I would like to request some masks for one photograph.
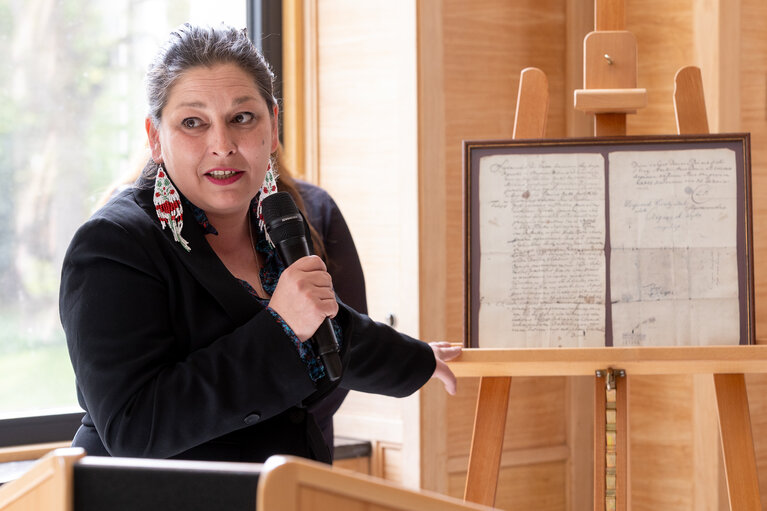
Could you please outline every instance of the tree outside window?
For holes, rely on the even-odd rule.
[[[136,171],[146,162],[144,123],[146,112],[142,75],[152,56],[173,28],[186,21],[211,24],[222,22],[245,28],[247,3],[242,0],[109,0],[0,0],[0,215],[0,418],[77,408],[74,379],[58,314],[58,291],[62,260],[73,233],[97,208],[117,182]]]

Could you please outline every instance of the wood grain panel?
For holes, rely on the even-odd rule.
[[[631,446],[631,458],[630,462],[632,511],[637,511],[662,509],[667,510],[687,510],[693,508],[694,473],[692,463],[694,452],[694,436],[691,431],[693,408],[691,397],[693,390],[692,376],[633,376],[630,393],[631,412],[630,416]]]
[[[72,444],[70,440],[65,442],[57,442],[23,445],[0,448],[0,463],[19,461],[28,461],[35,460],[54,450],[68,447]]]
[[[389,1],[324,0],[317,3],[318,116],[319,182],[339,204],[354,238],[366,278],[369,314],[374,319],[383,322],[389,313],[395,316],[397,329],[418,336],[418,280],[414,271],[418,266],[418,207],[415,2],[400,2],[394,9]]]
[[[630,31],[637,37],[638,73],[637,86],[648,90],[648,105],[635,115],[629,115],[627,123],[628,134],[675,134],[676,130],[673,108],[673,80],[676,72],[680,67],[694,63],[692,4],[691,0],[668,2],[664,0],[626,0],[626,30]]]
[[[513,510],[560,511],[565,509],[565,486],[566,462],[552,462],[531,465],[502,468],[499,475],[498,493],[496,497],[495,507],[500,509]],[[465,473],[450,474],[449,485],[449,495],[458,497],[462,495],[465,482]]]
[[[376,466],[377,475],[386,480],[398,483],[403,483],[402,449],[401,445],[385,443],[380,443],[375,447],[377,457]],[[417,482],[414,486],[418,486]]]
[[[372,441],[379,440],[392,443],[402,443],[404,438],[404,429],[403,422],[405,414],[403,410],[404,400],[391,397],[352,391],[348,395],[341,407],[334,417],[334,426],[336,435]]]
[[[752,180],[755,280],[756,329],[758,338],[767,338],[767,35],[763,27],[767,16],[767,3],[761,0],[740,0],[741,17],[740,24],[741,33],[740,48],[740,72],[741,130],[751,132]],[[767,437],[767,375],[748,375],[746,380],[750,406],[752,424],[763,509],[767,510]]]
[[[355,458],[339,459],[333,460],[333,467],[343,468],[349,470],[365,474],[371,474],[371,457],[353,457]]]
[[[567,377],[567,432],[568,436],[567,443],[570,452],[568,458],[568,478],[567,482],[568,510],[582,510],[593,509],[594,465],[594,411],[595,394],[593,390],[594,376]]]
[[[760,492],[762,496],[762,509],[767,510],[767,390],[767,375],[746,375],[747,392],[748,392],[752,428],[759,481]]]
[[[507,426],[504,438],[504,451],[565,444],[566,440],[566,412],[564,401],[566,390],[565,378],[521,378],[514,378],[511,387],[507,417]],[[468,456],[477,397],[479,378],[463,378],[458,394],[447,401],[448,410],[447,437],[450,457]]]
[[[751,136],[754,232],[754,247],[757,337],[767,338],[767,33],[764,28],[767,18],[767,3],[761,0],[741,0],[741,54],[740,58],[741,116],[742,130],[750,132]]]
[[[586,35],[593,30],[595,25],[594,16],[593,2],[588,0],[566,0],[566,44],[565,81],[566,89],[565,93],[564,112],[567,127],[566,135],[570,137],[584,137],[593,135],[594,129],[594,120],[593,116],[578,111],[572,108],[574,90],[583,88],[583,42]]]
[[[307,60],[304,52],[305,48],[305,16],[302,0],[283,0],[282,5],[282,13],[283,17],[282,30],[283,40],[289,43],[282,46],[283,76],[277,78],[282,80],[283,93],[280,115],[283,131],[282,142],[284,150],[283,155],[286,161],[288,168],[292,170],[295,176],[306,179],[306,168],[305,139],[307,128],[312,128],[307,121],[305,97],[306,89],[305,73],[306,69],[305,64]]]

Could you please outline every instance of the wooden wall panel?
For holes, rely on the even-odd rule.
[[[692,0],[682,0],[671,2],[663,0],[626,0],[626,29],[634,34],[637,40],[638,86],[648,90],[648,102],[647,107],[628,117],[627,126],[629,135],[644,134],[676,134],[676,129],[673,105],[673,82],[676,71],[683,66],[694,64],[694,57],[692,11]]]
[[[369,314],[375,320],[383,322],[392,314],[397,329],[414,336],[419,336],[418,225],[416,10],[415,1],[403,1],[393,5],[388,0],[307,0],[303,2],[307,45],[307,87],[317,86],[303,95],[307,98],[314,96],[314,104],[307,99],[307,122],[314,122],[308,137],[316,147],[316,153],[308,149],[306,158],[317,157],[308,167],[315,168],[318,183],[330,193],[338,204],[352,233],[365,275]],[[409,453],[419,449],[419,415],[405,411],[412,408],[410,401],[352,392],[334,418],[336,434],[369,440],[376,446],[371,462],[376,475],[418,487],[418,456]],[[402,459],[416,462],[404,465]]]
[[[693,469],[692,465],[694,446],[691,424],[692,410],[690,399],[693,390],[691,377],[687,376],[659,377],[632,377],[630,385],[630,403],[631,409],[629,426],[631,439],[631,496],[632,510],[693,510]]]
[[[402,484],[404,482],[403,477],[403,470],[402,447],[400,444],[393,444],[385,442],[377,442],[374,448],[374,458],[372,475],[382,478],[386,480]]]
[[[742,130],[751,132],[752,154],[752,189],[754,226],[754,246],[757,338],[767,339],[767,34],[765,27],[767,16],[767,4],[762,0],[740,0],[741,17],[740,64],[740,109]],[[760,490],[762,497],[762,508],[767,511],[767,375],[748,375],[747,382],[756,454],[760,480]]]
[[[333,460],[333,466],[365,474],[371,474],[371,457],[353,457],[355,458],[339,459]]]
[[[506,510],[560,511],[565,509],[566,499],[565,492],[566,462],[559,462],[543,463],[525,466],[502,468],[499,474],[499,491],[496,497],[495,507]],[[465,483],[465,473],[463,474],[451,474],[449,495],[456,497],[462,497]]]
[[[383,322],[389,313],[395,315],[397,329],[418,337],[418,281],[414,273],[418,265],[418,206],[415,3],[400,1],[395,9],[387,0],[324,0],[317,3],[318,120],[319,184],[330,192],[340,206],[354,238],[363,268],[368,292],[368,306],[370,317]]]
[[[522,497],[524,486],[510,485],[503,474],[512,471],[515,477],[530,478],[547,462],[566,465],[570,451],[567,445],[567,408],[565,404],[565,396],[567,391],[566,378],[558,377],[542,378],[514,378],[511,385],[510,400],[505,433],[497,498],[499,503],[522,498],[526,503],[532,494]],[[459,480],[465,482],[479,383],[477,378],[461,379],[458,395],[446,399],[447,435],[446,444],[448,448],[446,468],[449,475],[449,491],[456,491],[453,487]],[[566,493],[565,480],[558,475],[549,481],[552,485],[546,492],[558,495]]]
[[[754,247],[757,337],[767,339],[767,30],[767,3],[761,0],[741,0],[741,25],[742,35],[740,48],[741,116],[742,130],[751,132],[754,233]]]
[[[353,391],[349,393],[340,411],[334,418],[335,431],[337,435],[373,441],[379,440],[391,443],[402,443],[404,436],[403,430],[404,400],[391,397],[381,396]]]
[[[560,377],[542,378],[521,378],[513,378],[509,399],[510,404],[507,416],[507,427],[504,438],[504,450],[510,450],[563,445],[566,441],[566,423],[564,402],[565,394],[565,378]],[[461,380],[461,388],[459,393],[447,401],[447,416],[451,418],[448,423],[447,440],[451,450],[451,456],[468,456],[469,452],[479,384],[479,378],[466,378]]]
[[[746,379],[752,426],[759,479],[760,491],[762,499],[762,509],[767,511],[767,391],[767,378],[763,375],[747,375]]]

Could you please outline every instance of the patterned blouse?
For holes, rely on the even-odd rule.
[[[278,313],[268,306],[270,300],[258,296],[256,291],[246,280],[238,279],[241,284],[254,298],[259,301],[281,326],[288,337],[297,349],[300,359],[306,364],[312,381],[317,381],[325,376],[325,368],[321,360],[315,352],[312,342],[302,342]],[[256,229],[256,251],[264,255],[264,263],[259,272],[261,284],[265,292],[271,296],[276,288],[280,276],[285,267],[275,250],[266,239],[262,229]],[[200,226],[205,234],[219,234],[215,228],[208,219],[204,211],[193,204],[188,199],[184,198],[196,221]],[[257,197],[251,201],[251,220],[257,223]],[[340,346],[342,339],[341,330],[336,321],[331,320],[338,341]]]

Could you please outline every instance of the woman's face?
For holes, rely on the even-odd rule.
[[[204,210],[209,217],[243,215],[262,184],[271,153],[277,149],[277,107],[270,113],[269,108],[259,92],[252,77],[234,64],[221,64],[211,67],[197,67],[187,70],[171,88],[167,103],[162,112],[159,130],[147,119],[146,126],[154,161],[163,164],[177,188],[193,203]]]

